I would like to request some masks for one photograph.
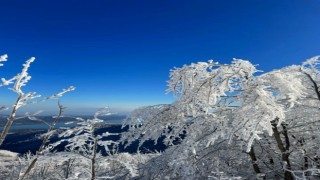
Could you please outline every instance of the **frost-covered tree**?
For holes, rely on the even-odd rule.
[[[78,126],[67,130],[60,134],[59,136],[67,139],[63,139],[51,145],[53,147],[57,146],[63,142],[67,142],[67,145],[64,147],[70,152],[76,152],[91,162],[87,164],[89,165],[90,169],[91,178],[92,180],[96,178],[96,162],[97,156],[100,156],[98,149],[98,145],[103,146],[108,153],[109,151],[108,146],[112,145],[115,142],[111,141],[103,141],[102,138],[112,135],[114,135],[107,132],[100,135],[96,135],[95,132],[96,129],[103,120],[98,117],[103,116],[110,115],[109,109],[107,108],[102,108],[95,113],[93,119],[88,119],[86,120],[80,117],[75,118],[79,121]]]
[[[36,99],[42,97],[34,92],[29,92],[27,93],[23,92],[22,87],[26,86],[26,85],[32,77],[28,74],[28,70],[31,64],[31,63],[35,61],[35,60],[34,56],[26,61],[20,73],[13,77],[8,80],[4,79],[6,78],[1,78],[2,84],[1,82],[0,87],[3,86],[7,86],[11,84],[13,84],[13,86],[8,88],[17,94],[17,98],[15,102],[12,106],[12,109],[7,121],[0,136],[0,146],[2,145],[7,135],[14,120],[15,120],[18,109],[24,106],[31,104],[39,103],[47,100],[54,99],[60,97],[65,93],[69,91],[73,91],[75,88],[72,86],[66,89],[64,89],[60,92],[51,96],[46,97],[42,99]],[[4,55],[0,56],[0,66],[4,66],[1,62],[7,61],[8,56],[7,55]],[[3,109],[5,108],[0,108]]]
[[[239,59],[234,59],[231,64],[222,64],[212,61],[195,63],[171,70],[167,92],[172,92],[178,97],[174,103],[167,105],[160,105],[145,107],[135,110],[131,115],[128,132],[123,134],[122,141],[130,144],[138,138],[141,144],[147,140],[152,139],[156,144],[160,137],[164,137],[164,143],[170,147],[158,157],[152,159],[146,164],[144,174],[140,177],[157,178],[199,179],[212,178],[220,178],[224,177],[236,179],[240,177],[246,178],[289,179],[304,179],[319,176],[320,171],[319,162],[319,145],[320,140],[319,131],[320,123],[319,118],[319,102],[320,98],[319,85],[320,77],[319,56],[306,61],[301,65],[291,66],[265,73],[259,73],[255,66],[248,61]]]
[[[77,165],[82,167],[82,171],[79,171],[77,176],[78,178],[93,179],[105,179],[124,178],[124,179],[136,176],[139,174],[137,168],[139,164],[146,161],[150,155],[143,155],[141,154],[131,155],[127,153],[118,153],[115,148],[118,143],[112,140],[107,140],[106,137],[117,135],[119,134],[106,132],[97,134],[96,131],[104,121],[100,116],[106,116],[111,115],[109,108],[105,107],[98,110],[94,115],[92,119],[84,119],[80,117],[75,117],[78,122],[78,126],[68,129],[58,135],[62,139],[50,145],[51,147],[55,147],[66,142],[65,149],[72,154],[77,154],[82,159],[82,163],[77,163]],[[107,157],[101,155],[101,151],[97,148],[102,146],[107,154]]]
[[[49,142],[50,138],[55,131],[55,126],[62,115],[63,111],[65,108],[58,102],[59,111],[57,116],[56,116],[51,124],[49,124],[42,120],[36,117],[35,117],[38,113],[33,114],[27,113],[26,114],[28,118],[32,120],[41,121],[45,123],[49,126],[47,132],[48,133],[43,134],[42,137],[42,142],[38,150],[34,156],[32,161],[27,167],[25,172],[20,174],[20,179],[24,179],[31,171],[35,166],[40,156],[43,155],[46,150],[47,150],[46,147]]]

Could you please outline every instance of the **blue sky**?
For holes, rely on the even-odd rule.
[[[180,0],[141,0],[137,1],[129,0],[92,0],[88,1],[70,0],[45,1],[41,0],[0,0],[0,54],[9,54],[9,60],[1,70],[1,77],[9,77],[19,72],[22,64],[27,58],[33,56],[37,58],[29,71],[33,78],[24,91],[35,91],[44,96],[54,93],[65,87],[72,85],[76,86],[77,90],[61,98],[62,103],[68,107],[68,113],[89,114],[97,108],[108,105],[116,111],[128,111],[139,106],[173,102],[173,95],[165,95],[166,83],[171,68],[194,62],[213,59],[223,63],[229,63],[233,57],[251,60],[255,64],[260,64],[259,68],[266,71],[292,64],[298,64],[305,59],[320,54],[320,0],[285,0],[281,1],[275,0],[196,0],[192,1]],[[1,92],[0,103],[6,105],[13,103],[15,94],[2,87]],[[55,111],[54,102],[50,102],[27,108],[21,111],[43,109],[50,113]]]

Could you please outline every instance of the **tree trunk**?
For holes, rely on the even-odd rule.
[[[255,154],[253,146],[252,146],[248,154],[249,154],[249,155],[251,159],[253,168],[256,174],[257,174],[261,173],[260,169],[257,163],[257,159]]]
[[[319,88],[317,84],[310,74],[306,73],[304,73],[309,79],[311,81],[313,85],[313,87],[319,101],[320,101],[320,95]]]
[[[272,122],[273,130],[273,134],[275,138],[277,145],[279,149],[282,154],[282,162],[283,160],[286,164],[286,169],[291,170],[291,165],[289,157],[289,150],[290,144],[286,129],[284,129],[284,133],[286,144],[286,148],[284,145],[282,141],[280,136],[280,132],[278,131],[277,124],[276,122]],[[285,170],[284,179],[287,180],[293,180],[293,177],[290,171]]]
[[[1,134],[0,139],[0,146],[2,145],[8,133],[13,122],[16,115],[16,113],[18,109],[18,105],[22,97],[22,95],[20,94],[15,103],[12,110],[7,122],[4,128],[4,129]]]
[[[95,162],[96,158],[97,146],[97,139],[95,139],[94,142],[93,152],[93,156],[91,160],[91,173],[92,175],[91,180],[95,180],[95,175],[96,177],[95,172]]]

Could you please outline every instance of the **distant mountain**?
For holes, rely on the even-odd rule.
[[[13,126],[18,125],[31,125],[44,124],[44,122],[48,123],[48,124],[52,123],[55,117],[53,116],[36,116],[35,118],[39,120],[32,120],[26,117],[17,117],[15,121],[14,119]],[[108,121],[112,121],[112,125],[115,122],[121,122],[126,119],[126,116],[124,115],[111,115],[107,116],[99,117],[101,119],[105,120],[105,123],[108,123]],[[60,123],[75,122],[78,121],[74,118],[79,117],[80,117],[84,119],[90,119],[94,117],[92,116],[62,116],[64,117],[60,117],[58,121]],[[6,124],[8,116],[1,116],[0,119],[0,129]]]

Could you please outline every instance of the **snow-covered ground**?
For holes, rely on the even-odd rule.
[[[3,162],[15,160],[17,159],[19,154],[17,153],[5,150],[0,150],[0,162]]]
[[[12,157],[13,159],[3,162],[0,161],[0,180],[17,179],[21,178],[27,168],[36,157],[37,161],[31,173],[28,174],[24,179],[61,179],[76,180],[80,179],[82,180],[91,179],[92,158],[83,156],[78,153],[70,152],[46,153],[37,157],[31,154],[27,154],[18,157],[16,153],[8,151],[1,151],[0,152],[8,157]],[[96,179],[115,179],[119,178],[128,179],[138,175],[139,171],[138,167],[152,157],[159,154],[150,155],[144,154],[138,154],[120,153],[107,157],[103,157],[98,154],[95,160],[95,173]]]

